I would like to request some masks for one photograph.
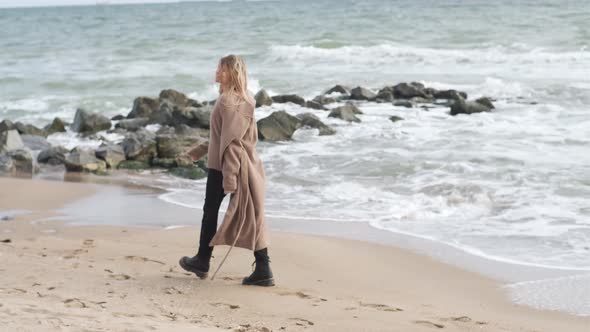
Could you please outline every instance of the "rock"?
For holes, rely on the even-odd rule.
[[[441,91],[436,91],[432,96],[436,99],[457,100],[462,99],[467,99],[467,93],[455,90],[439,90]]]
[[[148,119],[150,124],[159,124],[163,126],[173,126],[174,124],[173,117],[172,113],[174,109],[179,109],[174,105],[169,102],[165,101],[161,103],[159,108],[151,113]]]
[[[491,98],[487,97],[482,97],[477,99],[474,101],[485,106],[489,108],[490,109],[495,109],[495,107],[492,102]]]
[[[103,130],[107,130],[111,128],[111,121],[106,117],[102,115],[95,113],[90,113],[83,109],[77,109],[74,120],[73,124],[71,126],[71,130],[75,132],[81,133],[85,135],[89,135]]]
[[[319,95],[319,96],[314,97],[313,101],[323,105],[334,103],[338,102],[338,99],[332,97],[328,97],[323,95]]]
[[[178,177],[194,180],[205,178],[207,176],[207,172],[200,168],[196,166],[191,166],[193,167],[179,167],[170,169],[169,172],[171,174]]]
[[[1,153],[13,150],[22,149],[25,147],[20,135],[16,129],[0,132],[0,153]]]
[[[172,168],[177,167],[177,163],[175,159],[169,158],[154,158],[151,163],[152,166],[157,167],[169,169]]]
[[[118,169],[137,170],[144,170],[149,168],[149,164],[147,162],[135,160],[125,160],[121,162],[120,162],[117,167]]]
[[[64,164],[66,154],[69,152],[66,148],[59,146],[55,147],[51,147],[47,149],[40,152],[37,158],[37,162],[52,165],[59,165]]]
[[[394,98],[405,99],[409,99],[415,97],[431,98],[432,96],[427,95],[424,89],[424,85],[419,83],[413,82],[409,84],[407,83],[401,83],[394,86],[393,87]]]
[[[379,102],[392,102],[394,98],[394,95],[392,91],[383,89],[379,91],[376,97],[376,101]]]
[[[182,124],[173,128],[172,127],[172,132],[169,134],[174,134],[184,136],[189,136],[200,137],[208,140],[209,136],[209,131],[208,129],[200,128],[193,128],[188,126],[184,124]]]
[[[210,125],[210,119],[212,110],[211,106],[206,106],[201,108],[187,107],[181,110],[175,109],[172,113],[172,119],[174,126],[178,126],[184,124],[192,127],[209,129]]]
[[[10,173],[23,174],[34,174],[37,170],[33,161],[33,157],[30,151],[25,149],[19,149],[15,150],[7,151],[6,156],[12,160],[12,165],[2,166],[3,169],[8,166],[12,169],[9,169]]]
[[[333,135],[336,131],[330,127],[326,125],[315,115],[311,113],[302,113],[295,116],[301,120],[301,125],[309,127],[319,129],[319,136],[328,135]]]
[[[185,152],[192,146],[196,144],[204,143],[204,141],[201,137],[197,137],[184,135],[182,136],[165,134],[167,135],[158,135],[156,138],[157,150],[157,154],[158,158],[173,158]]]
[[[44,129],[47,135],[50,135],[59,132],[66,132],[65,128],[66,124],[60,118],[56,117],[51,124],[48,124],[48,125],[44,127]]]
[[[7,155],[0,154],[0,175],[3,174],[8,174],[13,175],[16,171],[16,169],[13,161],[11,157]]]
[[[413,103],[416,104],[431,104],[435,101],[432,99],[431,99],[420,97],[413,97],[409,100]]]
[[[125,160],[125,155],[122,145],[111,144],[109,145],[104,145],[98,148],[95,152],[95,156],[99,159],[105,161],[108,168],[113,168],[113,169],[117,168],[120,163]]]
[[[76,147],[67,155],[64,161],[65,166],[67,171],[72,172],[87,172],[98,173],[98,174],[106,172],[106,165],[105,161],[96,158],[95,153],[92,149]]]
[[[344,106],[333,109],[328,116],[328,117],[339,118],[346,121],[351,122],[361,122],[361,120],[357,117],[356,117],[354,112],[353,112],[352,108]]]
[[[288,94],[290,95],[277,95],[272,97],[272,101],[278,103],[286,103],[290,102],[299,105],[303,107],[305,106],[305,99],[297,95],[293,94]]]
[[[47,133],[43,130],[32,125],[28,124],[24,124],[18,121],[15,125],[16,130],[22,135],[29,135],[46,137]]]
[[[377,96],[375,93],[368,89],[361,87],[357,87],[351,90],[350,99],[359,100],[375,100],[376,96]]]
[[[25,146],[31,150],[35,151],[48,149],[51,148],[51,144],[43,137],[39,136],[27,135],[21,135],[21,138]]]
[[[146,97],[137,97],[134,101],[133,106],[131,112],[127,116],[128,119],[145,117],[149,117],[152,113],[160,107],[160,100],[152,98]]]
[[[469,114],[485,112],[490,112],[491,108],[485,105],[475,101],[467,101],[460,99],[454,102],[451,106],[450,115],[465,114]]]
[[[269,95],[265,89],[260,89],[255,96],[256,104],[256,108],[263,106],[268,106],[272,105],[273,100],[272,99]]]
[[[276,111],[267,117],[262,119],[257,122],[258,130],[258,135],[260,140],[279,141],[290,140],[294,132],[301,127],[302,123],[298,118],[291,115],[284,111]]]
[[[354,114],[363,114],[363,112],[355,105],[351,103],[346,103],[346,104],[335,109],[345,109],[349,110]]]
[[[188,98],[184,93],[171,89],[167,89],[161,91],[159,95],[160,101],[167,100],[181,108],[188,106],[193,106],[192,103],[193,101]],[[201,105],[197,103],[196,107],[200,107]]]
[[[130,160],[136,160],[145,162],[149,162],[151,159],[157,155],[157,147],[155,138],[154,134],[144,129],[141,129],[137,131],[127,134],[122,143],[123,148],[126,158]]]
[[[402,107],[411,108],[415,107],[415,105],[411,100],[401,99],[400,100],[396,100],[393,102],[393,106]]]
[[[351,89],[348,87],[341,85],[335,85],[335,86],[329,89],[325,92],[323,93],[326,95],[334,93],[338,93],[346,95],[350,95],[351,93]]]
[[[1,122],[0,123],[0,133],[2,133],[2,132],[15,129],[15,127],[14,123],[9,120],[6,119]]]
[[[116,115],[111,118],[112,121],[118,121],[122,120],[126,118],[124,115],[119,115],[121,114],[117,115]]]
[[[305,106],[307,108],[315,109],[320,110],[328,110],[327,108],[323,106],[324,105],[316,101],[311,100],[313,101],[306,101]]]
[[[125,119],[118,122],[115,126],[115,128],[120,128],[129,131],[136,131],[144,127],[149,124],[149,119],[147,118],[135,118],[131,119]]]
[[[397,116],[393,115],[395,116],[390,116],[389,119],[390,121],[395,122],[399,121],[404,120],[404,118]]]

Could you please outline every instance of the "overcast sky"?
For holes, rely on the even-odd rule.
[[[41,6],[64,5],[91,4],[95,4],[98,2],[108,2],[113,4],[118,3],[137,3],[160,2],[178,2],[178,0],[105,0],[41,0],[0,0],[0,7],[20,7]]]

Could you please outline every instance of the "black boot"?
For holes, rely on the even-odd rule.
[[[203,258],[196,254],[193,258],[185,256],[180,259],[179,264],[184,270],[195,273],[198,278],[202,279],[206,279],[207,277],[210,265],[210,256],[207,258]]]
[[[268,286],[275,286],[272,272],[269,264],[270,260],[269,260],[267,248],[265,248],[254,252],[255,260],[255,268],[252,274],[248,277],[244,278],[242,284],[245,285]]]

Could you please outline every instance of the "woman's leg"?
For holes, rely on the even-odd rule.
[[[203,215],[199,243],[199,247],[197,256],[202,259],[208,261],[211,257],[213,248],[208,245],[216,233],[217,229],[219,208],[226,194],[224,193],[223,184],[223,177],[222,172],[214,169],[209,169],[206,187],[205,200],[203,208]]]

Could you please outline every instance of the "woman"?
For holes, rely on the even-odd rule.
[[[265,175],[262,163],[256,151],[256,145],[258,138],[257,124],[254,116],[255,102],[253,95],[247,90],[247,80],[246,65],[240,56],[228,55],[220,60],[216,73],[216,81],[220,84],[219,95],[211,114],[209,142],[191,149],[187,154],[193,161],[208,153],[208,173],[198,253],[193,257],[182,257],[179,263],[183,269],[194,273],[202,279],[206,278],[209,270],[213,247],[217,245],[229,245],[254,250],[256,268],[251,275],[243,279],[243,285],[274,286],[274,280],[270,267],[267,247],[269,243],[264,214]],[[229,205],[218,232],[217,221],[219,208],[223,199],[227,194],[231,194]]]

